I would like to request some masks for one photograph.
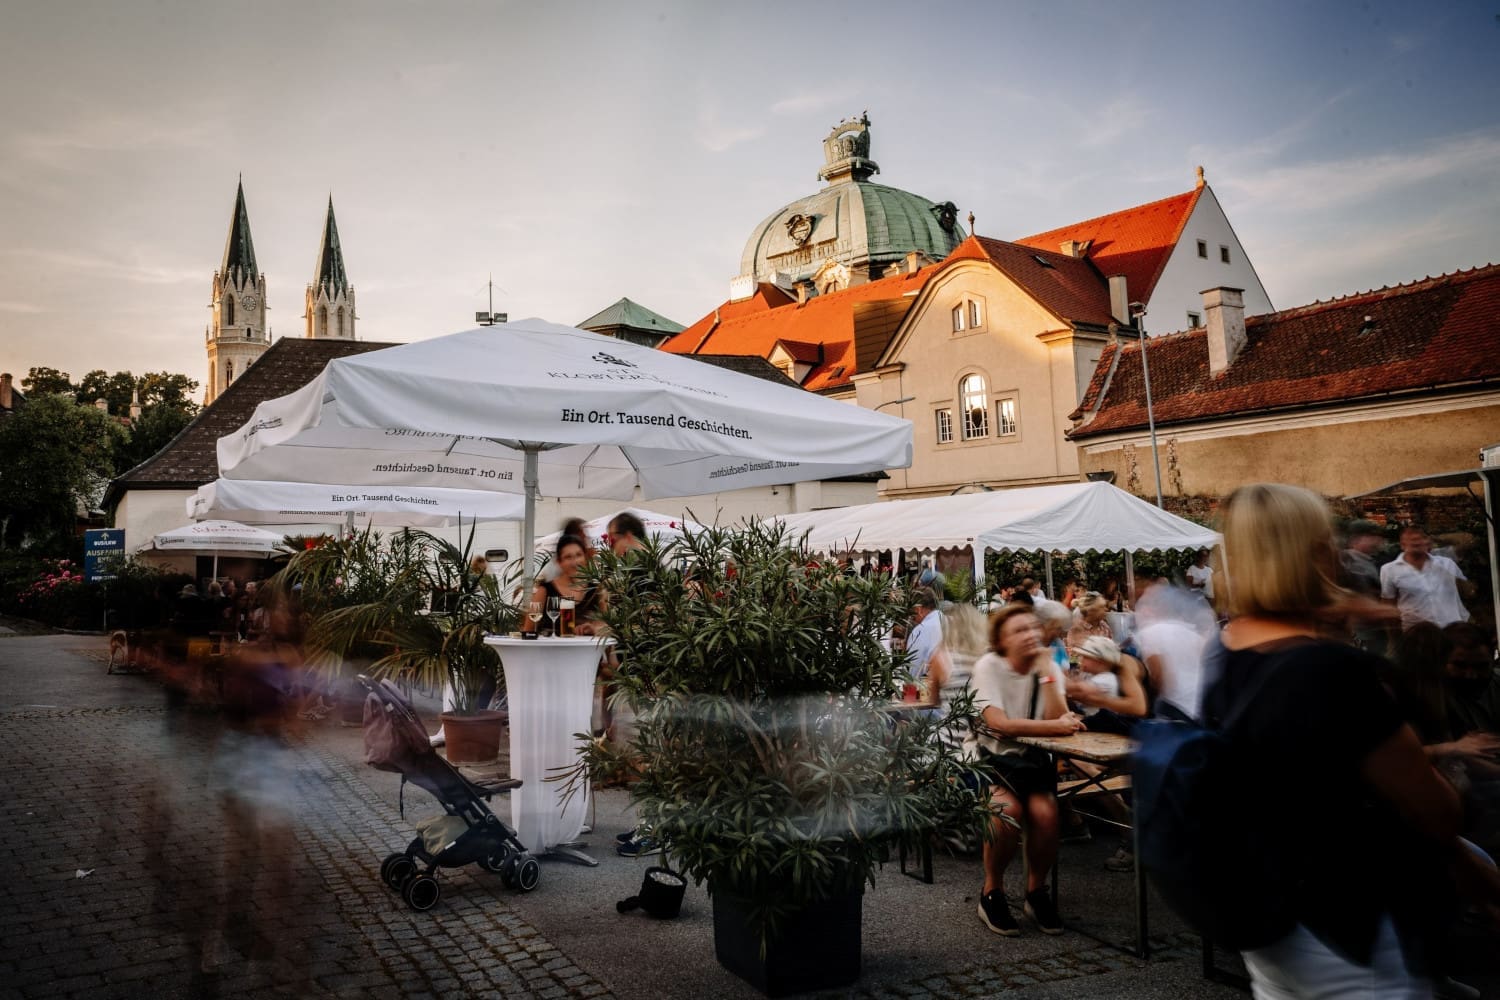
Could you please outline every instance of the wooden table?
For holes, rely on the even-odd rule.
[[[1132,952],[1141,959],[1149,958],[1147,899],[1144,871],[1139,858],[1139,833],[1133,822],[1123,822],[1106,815],[1081,809],[1072,800],[1092,795],[1124,790],[1130,787],[1129,766],[1136,744],[1123,735],[1083,731],[1067,737],[1009,737],[1013,742],[1041,749],[1057,759],[1090,764],[1100,769],[1097,775],[1060,783],[1057,796],[1060,803],[1071,804],[1075,812],[1090,819],[1130,831],[1135,862],[1134,881],[1136,908],[1136,945]],[[1057,902],[1058,880],[1055,867],[1052,887],[1054,906]],[[1116,947],[1121,947],[1114,942],[1099,938],[1080,929],[1087,936]]]

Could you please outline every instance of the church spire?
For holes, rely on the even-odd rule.
[[[237,187],[236,200],[220,272],[227,279],[237,268],[243,277],[253,281],[259,278],[241,179]]]
[[[346,289],[348,284],[336,223],[334,211],[330,193],[325,225],[313,286],[327,290],[331,298]]]

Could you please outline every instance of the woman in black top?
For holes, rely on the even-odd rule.
[[[531,599],[545,609],[550,598],[574,601],[574,621],[582,625],[588,616],[592,614],[597,604],[595,590],[585,587],[579,577],[580,571],[588,559],[586,544],[579,536],[564,534],[558,541],[553,565],[557,567],[556,575],[550,579],[538,581]]]
[[[1323,637],[1326,621],[1335,616],[1342,592],[1334,585],[1338,560],[1329,512],[1316,494],[1291,486],[1260,484],[1236,489],[1222,509],[1231,621],[1224,632],[1222,673],[1204,696],[1204,718],[1211,727],[1224,719],[1243,696],[1250,699],[1230,733],[1258,767],[1243,795],[1248,809],[1265,810],[1265,846],[1282,875],[1281,884],[1267,888],[1285,902],[1285,934],[1273,944],[1243,953],[1256,997],[1426,996],[1430,990],[1422,937],[1434,929],[1452,869],[1463,869],[1465,879],[1493,880],[1477,872],[1457,835],[1461,817],[1456,793],[1431,767],[1416,736],[1378,679],[1379,658]]]

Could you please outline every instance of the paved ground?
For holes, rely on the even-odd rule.
[[[408,790],[406,819],[397,812],[397,778],[362,766],[359,732],[325,721],[288,752],[259,746],[237,755],[209,711],[167,711],[160,688],[146,676],[105,676],[102,639],[74,636],[0,635],[0,815],[10,832],[0,850],[11,874],[0,888],[0,997],[352,996],[749,997],[757,995],[713,961],[710,903],[703,888],[690,887],[681,918],[666,922],[615,911],[614,901],[635,893],[648,861],[620,859],[607,848],[629,822],[624,792],[600,794],[594,841],[598,869],[546,861],[539,890],[520,896],[476,868],[445,875],[443,901],[427,915],[405,909],[377,878],[379,860],[409,840],[413,818],[434,810],[422,792]],[[864,973],[852,997],[1240,997],[1246,994],[1201,980],[1194,940],[1157,909],[1152,916],[1158,955],[1145,964],[1075,933],[1004,940],[985,932],[974,916],[978,861],[938,855],[935,885],[924,885],[887,868],[864,900]],[[1104,873],[1098,864],[1112,843],[1064,848],[1063,916],[1123,940],[1130,932],[1129,877]],[[257,796],[225,797],[227,787],[259,789]]]

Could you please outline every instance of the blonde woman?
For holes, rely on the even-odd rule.
[[[1265,945],[1242,952],[1256,998],[1430,996],[1427,939],[1444,926],[1446,872],[1461,869],[1471,885],[1494,886],[1493,874],[1478,874],[1457,835],[1461,814],[1455,792],[1429,765],[1418,740],[1377,678],[1379,658],[1325,638],[1325,622],[1338,615],[1342,594],[1334,584],[1338,561],[1329,511],[1314,493],[1287,485],[1257,484],[1235,490],[1221,508],[1230,621],[1222,636],[1225,653],[1217,681],[1205,692],[1204,719],[1211,728],[1231,716],[1230,737],[1257,766],[1243,801],[1265,803],[1274,815],[1263,825],[1265,858],[1257,859],[1280,876],[1264,896],[1276,918],[1261,928]]]
[[[1067,632],[1066,645],[1070,656],[1076,658],[1077,652],[1089,638],[1096,636],[1113,640],[1113,631],[1107,619],[1111,607],[1102,594],[1096,591],[1088,591],[1074,602],[1075,622]]]

